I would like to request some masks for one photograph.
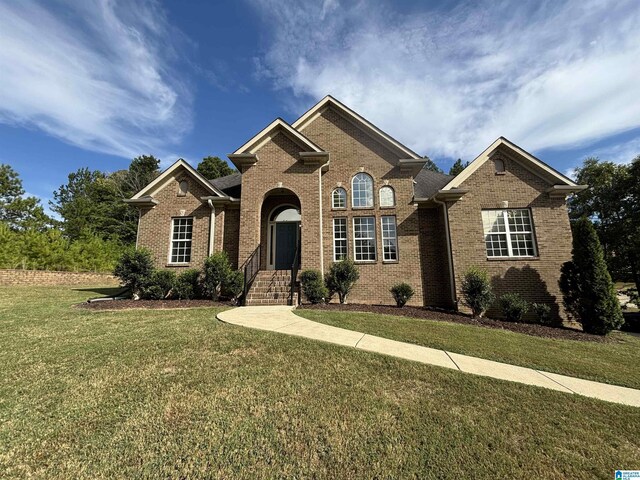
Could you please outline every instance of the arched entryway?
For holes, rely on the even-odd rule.
[[[262,262],[263,268],[269,270],[290,270],[295,260],[299,266],[300,260],[301,212],[299,199],[294,193],[287,189],[282,188],[271,192],[265,196],[262,208],[261,229],[262,243],[265,247]]]

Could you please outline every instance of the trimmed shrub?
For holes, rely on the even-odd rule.
[[[325,282],[329,292],[329,296],[331,296],[335,293],[337,293],[341,304],[345,304],[348,295],[356,281],[359,279],[359,273],[354,261],[350,259],[346,259],[332,264],[329,271],[326,275]]]
[[[207,258],[204,263],[203,274],[203,295],[207,298],[217,301],[221,291],[223,281],[224,283],[233,271],[226,252],[222,251],[221,252],[217,252]]]
[[[168,270],[156,270],[151,274],[146,283],[141,290],[142,298],[154,300],[166,299],[171,294],[176,281],[176,275],[174,271]]]
[[[494,301],[495,297],[492,291],[491,286],[487,272],[472,266],[465,273],[461,286],[464,304],[471,309],[474,318],[478,318],[482,316]]]
[[[238,297],[242,294],[244,286],[244,273],[240,270],[231,270],[225,279],[223,279],[221,286],[221,295],[226,298],[227,298],[235,303]]]
[[[129,249],[121,256],[114,270],[114,275],[120,279],[121,285],[130,289],[134,297],[139,296],[142,287],[148,283],[150,277],[154,270],[151,254],[147,249]]]
[[[552,326],[555,323],[551,317],[551,309],[550,305],[542,303],[532,303],[531,308],[536,318],[537,322],[542,325]]]
[[[415,292],[411,286],[407,283],[404,282],[394,285],[390,290],[396,303],[398,307],[402,307],[411,299]]]
[[[519,293],[508,293],[500,296],[500,306],[506,320],[512,322],[520,322],[523,316],[528,310],[529,306],[528,302],[523,299]]]
[[[591,334],[604,335],[613,330],[621,327],[624,321],[620,305],[617,299],[615,289],[605,262],[603,250],[593,225],[587,218],[583,217],[575,222],[573,229],[573,238],[572,261],[563,263],[559,285],[562,292],[565,307],[570,316],[581,323],[584,331]]]
[[[201,295],[200,290],[200,271],[196,269],[188,269],[179,274],[176,279],[173,290],[173,296],[178,299],[183,300],[187,300],[197,298]]]
[[[328,290],[323,281],[322,273],[318,270],[306,270],[301,273],[300,279],[303,293],[310,303],[315,304],[323,302],[329,295]]]

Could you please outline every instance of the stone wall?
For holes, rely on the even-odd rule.
[[[14,270],[0,269],[0,286],[13,286],[17,285],[32,286],[46,286],[67,285],[74,286],[78,285],[95,286],[118,286],[118,280],[113,276],[109,274],[86,272],[51,271],[37,270]]]

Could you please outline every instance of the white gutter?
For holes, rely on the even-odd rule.
[[[455,289],[454,269],[453,262],[451,244],[450,231],[448,213],[446,202],[437,200],[434,195],[433,201],[443,207],[443,216],[445,225],[446,241],[447,253],[449,269],[450,279],[450,293],[453,304],[457,306],[457,301]]]
[[[216,214],[215,206],[210,198],[207,202],[211,210],[210,221],[209,244],[208,252],[208,256],[213,254],[214,245],[215,225],[215,212]]]

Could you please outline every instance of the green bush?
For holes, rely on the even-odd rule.
[[[176,282],[176,275],[174,271],[166,270],[155,270],[149,277],[145,285],[142,286],[141,293],[142,298],[154,300],[158,300],[168,298],[172,291]]]
[[[500,296],[500,306],[503,314],[506,320],[512,322],[520,322],[524,314],[528,311],[529,305],[527,301],[522,298],[520,294],[516,293],[508,293]]]
[[[207,298],[214,300],[218,300],[222,287],[223,282],[227,280],[232,273],[233,269],[226,253],[222,251],[221,252],[217,252],[210,256],[205,261],[203,271],[203,295]]]
[[[326,275],[325,282],[329,292],[329,297],[336,293],[339,295],[339,299],[341,304],[345,303],[348,295],[356,281],[359,279],[359,272],[353,260],[347,259],[332,264],[329,271]]]
[[[244,286],[244,273],[240,270],[231,270],[228,274],[226,278],[222,281],[221,288],[221,292],[222,296],[236,302],[239,296],[242,294]]]
[[[572,261],[563,263],[559,285],[562,292],[565,307],[570,316],[581,323],[584,331],[592,334],[605,335],[610,331],[621,327],[624,322],[621,308],[616,296],[616,292],[605,262],[603,250],[595,230],[590,220],[583,217],[575,222],[573,229],[573,238]]]
[[[300,277],[302,289],[304,295],[310,303],[315,304],[323,302],[329,295],[328,290],[324,283],[321,272],[317,270],[306,270],[302,272]]]
[[[542,303],[532,303],[531,308],[536,318],[537,322],[542,325],[552,326],[554,322],[551,316],[551,309],[550,305]]]
[[[398,307],[402,307],[411,299],[415,292],[411,286],[407,283],[402,283],[394,285],[390,290],[395,300]]]
[[[114,270],[114,275],[119,278],[122,285],[129,288],[134,296],[138,296],[143,286],[148,284],[149,279],[154,270],[151,254],[147,249],[128,249],[120,258]]]
[[[496,297],[492,294],[491,286],[487,272],[471,266],[465,273],[461,286],[464,304],[472,310],[473,317],[481,317],[491,305]]]
[[[173,290],[173,296],[178,299],[187,300],[197,298],[201,296],[200,279],[200,271],[197,269],[187,269],[178,275],[175,282]]]

